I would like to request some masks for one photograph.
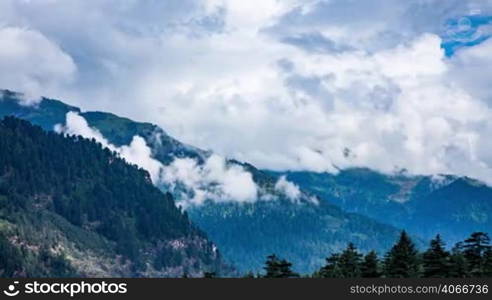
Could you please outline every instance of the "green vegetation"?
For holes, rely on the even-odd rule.
[[[32,276],[68,277],[77,274],[75,270],[62,254],[53,254],[45,247],[41,247],[36,254],[30,253],[29,252],[26,247],[21,246],[20,249],[12,245],[6,236],[0,232],[0,277],[7,277]]]
[[[450,253],[445,250],[445,245],[439,234],[433,240],[431,240],[429,249],[423,253],[424,275],[424,277],[446,277],[451,271],[451,265],[454,265],[450,259]]]
[[[305,172],[276,173],[257,169],[252,165],[232,160],[228,163],[240,165],[250,172],[260,191],[272,192],[278,176],[284,175],[301,188],[302,200],[295,204],[284,196],[274,201],[258,201],[254,203],[218,203],[210,201],[201,206],[191,207],[188,211],[191,221],[204,230],[217,245],[226,259],[235,263],[239,271],[262,272],[264,256],[274,253],[292,262],[299,273],[308,274],[324,265],[326,254],[342,252],[349,241],[367,256],[361,257],[361,276],[373,277],[384,272],[383,266],[386,258],[367,252],[373,249],[379,253],[388,252],[399,233],[399,228],[405,228],[420,251],[426,246],[420,238],[431,239],[438,233],[451,244],[464,239],[469,232],[490,230],[492,223],[492,188],[470,179],[444,175],[436,177],[381,174],[370,169],[348,169],[336,174]],[[168,220],[155,220],[160,213],[152,210],[167,206],[165,198],[172,202],[171,195],[164,196],[149,190],[149,199],[138,199],[138,204],[132,205],[136,192],[126,191],[135,187],[109,188],[100,178],[128,178],[124,173],[113,174],[104,170],[107,166],[96,158],[92,169],[94,157],[75,159],[80,166],[65,168],[57,159],[69,155],[70,151],[56,151],[42,167],[41,174],[55,166],[59,172],[68,172],[70,178],[56,175],[59,179],[47,177],[45,185],[54,185],[54,190],[36,188],[35,194],[19,196],[37,201],[6,217],[0,216],[0,232],[4,232],[11,245],[18,234],[33,244],[49,243],[53,253],[66,253],[65,257],[80,268],[80,260],[90,266],[84,272],[91,275],[96,261],[96,274],[106,274],[101,265],[122,276],[128,274],[167,276],[166,270],[176,267],[178,275],[194,276],[194,263],[190,256],[193,251],[180,248],[183,240],[186,248],[205,248],[204,252],[197,251],[201,261],[210,262],[215,255],[201,233],[180,216],[174,207],[163,216],[175,215]],[[156,125],[137,122],[105,112],[85,112],[56,100],[45,99],[35,106],[19,105],[19,95],[5,90],[0,96],[0,117],[11,115],[27,120],[51,132],[55,124],[64,124],[67,111],[74,111],[84,117],[91,127],[97,128],[113,145],[127,145],[136,134],[143,137],[151,149],[154,158],[166,165],[176,157],[194,158],[200,163],[211,153],[184,144],[172,138]],[[442,265],[450,261],[449,271],[456,277],[468,276],[469,268],[467,258],[473,260],[473,253],[464,254],[462,247],[454,247],[444,259],[438,246],[425,257],[419,254],[420,264],[423,260],[434,261],[428,268],[418,270],[430,276],[441,276]],[[0,211],[15,197],[0,193]],[[85,169],[87,164],[88,173],[74,182],[71,174]],[[141,180],[134,184],[129,176],[128,180],[118,179],[119,185],[141,185]],[[204,263],[206,273],[214,273],[214,263]],[[157,204],[139,206],[153,197],[159,197]],[[333,256],[333,272],[338,272],[337,258]],[[142,272],[144,262],[151,262],[152,268]],[[486,251],[482,255],[489,258],[483,264],[490,264],[492,255]],[[27,180],[39,184],[34,172]],[[319,205],[303,200],[315,198],[319,200]],[[131,260],[134,271],[128,271],[127,260]],[[76,144],[83,139],[71,137]],[[146,193],[147,188],[134,190]],[[85,151],[79,151],[77,156],[84,155]],[[148,175],[140,170],[143,177]],[[38,233],[37,228],[45,228]],[[170,222],[167,227],[161,225]]]
[[[440,278],[473,278],[490,277],[492,273],[491,254],[492,249],[488,235],[482,232],[475,232],[462,243],[458,243],[451,254],[445,250],[444,243],[438,234],[431,242],[428,249],[423,253],[419,253],[407,233],[403,231],[395,244],[386,254],[383,260],[379,259],[375,251],[369,251],[364,257],[351,242],[341,253],[332,253],[326,260],[326,264],[310,276],[314,278],[377,278],[381,277],[390,278],[429,278],[433,277]],[[256,278],[275,278],[298,277],[291,269],[292,264],[286,260],[280,260],[274,255],[269,255],[265,263],[265,274],[256,276]],[[248,278],[254,277],[250,272]]]
[[[398,242],[391,249],[386,255],[384,261],[385,273],[388,277],[401,278],[414,277],[418,277],[420,270],[420,265],[418,252],[415,246],[405,231],[403,231]]]
[[[291,270],[292,264],[284,259],[280,259],[275,255],[271,255],[267,257],[264,269],[266,273],[264,277],[267,278],[295,278],[300,276]]]
[[[188,212],[190,217],[201,228],[206,231],[209,236],[217,245],[226,259],[233,262],[240,272],[252,271],[256,273],[261,271],[263,267],[263,258],[272,253],[291,261],[300,273],[311,273],[323,264],[326,253],[341,251],[350,239],[358,247],[364,251],[389,249],[399,233],[398,229],[374,221],[356,214],[347,214],[335,206],[325,203],[316,204],[310,203],[294,203],[289,200],[280,198],[274,201],[257,201],[253,203],[219,203],[210,201],[198,207],[189,207]]]
[[[6,276],[44,276],[91,275],[91,270],[81,269],[81,261],[86,264],[99,264],[99,270],[119,268],[117,272],[111,270],[101,275],[114,276],[170,276],[167,270],[174,269],[196,274],[205,270],[221,272],[222,263],[219,255],[203,233],[192,224],[186,214],[175,206],[172,195],[163,193],[152,185],[149,174],[145,171],[129,164],[107,149],[103,149],[98,143],[75,136],[63,137],[12,117],[6,117],[0,123],[0,259],[0,272]],[[93,256],[93,261],[86,261]]]

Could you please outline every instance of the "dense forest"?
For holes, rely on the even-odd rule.
[[[426,251],[420,252],[404,230],[398,240],[393,246],[383,257],[379,257],[375,251],[368,252],[364,255],[351,243],[340,253],[333,253],[326,258],[326,264],[316,272],[306,277],[319,278],[378,278],[382,277],[391,278],[471,278],[492,277],[492,248],[488,234],[483,232],[474,232],[465,240],[456,244],[449,252],[439,234],[431,241]],[[297,278],[302,276],[298,273],[294,272],[292,263],[273,254],[266,259],[263,275],[250,273],[245,277],[258,278]]]
[[[368,251],[372,249],[383,251],[390,248],[393,242],[399,236],[399,230],[356,214],[349,214],[335,206],[328,203],[321,203],[317,205],[310,203],[297,204],[285,199],[281,199],[274,201],[257,201],[253,203],[218,203],[209,201],[200,206],[190,208],[188,212],[193,221],[203,229],[220,248],[224,256],[234,263],[238,270],[242,272],[252,271],[257,272],[262,269],[264,257],[272,253],[276,254],[294,263],[299,272],[308,273],[313,271],[323,264],[326,253],[339,251],[345,247],[348,241],[352,242],[363,251]],[[424,245],[421,241],[416,239],[419,246]]]
[[[216,248],[197,227],[190,222],[186,213],[176,207],[172,195],[163,193],[153,185],[147,172],[132,165],[94,141],[77,136],[64,137],[53,132],[47,132],[27,122],[11,117],[5,117],[0,124],[0,276],[91,276],[171,276],[183,273],[197,274],[203,271],[221,272],[225,267]]]

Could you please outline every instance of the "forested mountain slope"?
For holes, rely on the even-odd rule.
[[[172,195],[163,193],[153,185],[147,172],[127,163],[108,149],[102,149],[99,143],[75,136],[65,137],[56,133],[46,131],[25,121],[12,117],[5,117],[0,124],[0,274],[5,277],[14,276],[133,276],[180,276],[185,273],[199,275],[205,271],[223,273],[230,272],[222,261],[217,249],[174,203]]]

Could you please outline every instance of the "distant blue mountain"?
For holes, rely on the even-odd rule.
[[[399,228],[404,228],[413,234],[429,239],[439,233],[451,244],[463,239],[471,232],[478,231],[490,232],[492,228],[492,188],[476,180],[468,178],[448,175],[426,176],[385,175],[372,170],[361,168],[343,170],[338,174],[306,172],[271,172],[272,175],[285,176],[306,190],[314,193],[324,200],[337,205],[346,211],[364,215]]]

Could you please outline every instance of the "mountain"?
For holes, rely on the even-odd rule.
[[[6,116],[14,116],[21,119],[27,120],[34,124],[39,126],[48,131],[52,131],[57,124],[65,124],[67,112],[75,112],[81,115],[88,123],[92,127],[96,128],[113,144],[117,146],[129,145],[135,135],[142,136],[153,150],[153,155],[157,159],[163,162],[168,163],[176,157],[190,157],[201,160],[210,153],[182,143],[169,136],[162,129],[155,125],[148,123],[140,123],[108,113],[102,112],[82,112],[79,108],[68,105],[58,100],[43,98],[43,100],[36,104],[31,106],[23,105],[20,99],[21,95],[17,93],[6,90],[0,90],[0,118]]]
[[[226,260],[233,262],[239,271],[261,271],[266,256],[274,253],[291,261],[298,272],[311,272],[320,267],[331,252],[340,250],[346,246],[348,242],[353,242],[362,250],[376,249],[381,252],[387,250],[399,236],[399,229],[358,214],[347,213],[327,201],[321,201],[308,192],[302,190],[294,191],[297,196],[293,199],[278,191],[278,178],[251,165],[233,160],[226,160],[227,167],[234,166],[251,174],[253,180],[258,189],[258,201],[248,201],[238,202],[231,199],[222,199],[218,202],[208,198],[200,205],[192,205],[185,207],[190,219],[203,229],[218,246]],[[22,106],[19,101],[19,96],[12,92],[4,92],[0,102],[0,116],[11,115],[28,120],[48,130],[52,130],[56,124],[65,124],[65,114],[70,111],[76,112],[86,119],[87,123],[98,130],[110,143],[119,146],[129,144],[135,135],[143,137],[152,151],[152,157],[167,165],[180,158],[193,159],[198,166],[203,166],[213,153],[183,144],[166,134],[164,130],[152,124],[136,122],[104,112],[82,112],[77,108],[66,105],[57,100],[45,99],[35,106]],[[178,201],[183,194],[181,189],[162,184],[157,184],[162,190],[172,192]],[[216,184],[212,181],[206,189],[214,189]]]
[[[215,245],[188,219],[187,214],[176,207],[172,195],[163,193],[152,184],[148,173],[127,162],[108,149],[93,141],[77,136],[65,137],[13,117],[5,117],[0,123],[0,277],[28,276],[33,277],[84,276],[95,277],[167,277],[180,276],[185,273],[196,276],[205,271],[227,274],[230,270],[223,262]],[[39,115],[39,120],[50,122],[48,118]]]
[[[325,203],[314,205],[307,203],[295,204],[283,199],[272,201],[259,201],[252,203],[237,203],[233,202],[215,203],[210,201],[198,207],[193,207],[188,211],[192,220],[205,230],[208,234],[221,248],[225,257],[231,260],[240,271],[261,271],[267,254],[275,253],[293,263],[295,270],[301,273],[310,273],[322,265],[329,253],[339,251],[345,247],[350,240],[365,252],[376,248],[381,253],[385,250],[389,249],[397,238],[399,231],[393,227],[379,223],[369,218],[356,214],[346,213],[336,206]]]
[[[275,188],[278,179],[266,172],[259,170],[250,164],[240,163],[246,170],[251,173],[255,182],[261,189],[260,197],[267,195],[273,196],[274,200],[262,200],[244,203],[207,201],[199,206],[192,206],[188,210],[191,219],[207,232],[212,239],[221,247],[223,255],[232,260],[240,271],[260,271],[264,265],[266,255],[274,253],[294,263],[295,270],[301,273],[310,273],[323,265],[328,254],[344,249],[351,241],[364,252],[375,248],[381,253],[389,249],[400,234],[400,230],[359,214],[349,213],[330,203],[301,190],[299,198],[295,201],[278,192]],[[422,241],[416,237],[417,245],[423,245]]]
[[[403,174],[387,175],[363,168],[354,168],[341,171],[337,174],[306,172],[269,172],[276,176],[285,176],[290,181],[349,212],[358,213],[406,230],[425,239],[430,239],[438,233],[451,245],[460,240],[464,239],[471,232],[481,231],[488,232],[492,229],[492,188],[485,184],[471,178],[447,175],[425,176],[412,176]]]

